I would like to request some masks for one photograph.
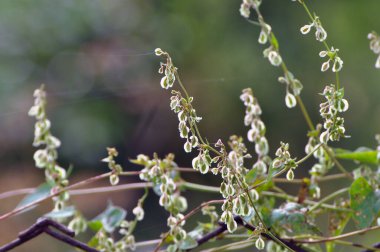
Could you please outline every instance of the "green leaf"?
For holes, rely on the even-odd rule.
[[[99,240],[97,236],[95,234],[87,244],[88,245],[91,247],[96,248],[99,244]]]
[[[182,250],[186,250],[194,248],[198,246],[198,244],[196,240],[191,237],[192,236],[187,235],[185,239],[185,240],[182,241],[179,247]]]
[[[93,220],[89,222],[88,221],[88,225],[94,232],[98,232],[103,226],[102,222],[99,220]]]
[[[249,184],[253,184],[256,180],[258,175],[257,170],[258,169],[251,169],[246,175],[245,177],[246,181]]]
[[[355,211],[352,217],[355,223],[358,228],[364,228],[369,227],[374,220],[377,216],[379,212],[380,208],[380,193],[378,190],[375,192],[369,183],[362,176],[353,182],[351,186],[349,191],[350,197],[350,201],[351,209]]]
[[[52,187],[47,183],[44,183],[39,186],[36,189],[33,193],[29,194],[20,201],[16,208],[22,207],[27,205],[33,202],[41,199],[46,197],[50,195],[50,192]],[[30,207],[29,210],[31,209]]]
[[[360,147],[354,151],[343,149],[338,148],[334,149],[335,155],[338,159],[344,159],[351,160],[362,163],[373,164],[378,164],[377,155],[377,151],[370,149],[366,147]]]
[[[100,214],[92,220],[89,223],[90,228],[96,231],[103,227],[108,233],[112,233],[120,224],[125,218],[127,213],[123,208],[115,206],[111,203],[110,203],[104,212]]]
[[[278,228],[280,228],[286,231],[291,235],[310,234],[321,234],[317,227],[310,223],[304,211],[302,211],[303,206],[296,203],[290,202],[284,204],[279,208],[272,211],[270,218],[271,225],[275,225]]]
[[[57,211],[52,211],[44,215],[45,217],[55,219],[67,218],[73,216],[75,214],[76,210],[74,206],[69,206]]]

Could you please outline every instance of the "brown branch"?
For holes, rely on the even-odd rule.
[[[1,247],[0,248],[0,252],[5,252],[10,250],[34,238],[44,232],[45,232],[51,236],[68,244],[73,247],[81,249],[87,252],[99,252],[99,251],[73,238],[76,234],[74,232],[63,225],[50,219],[43,218],[40,219],[34,224],[26,230],[20,232],[17,239]],[[51,229],[50,227],[54,227],[57,231]]]

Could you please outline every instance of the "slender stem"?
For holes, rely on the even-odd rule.
[[[310,130],[315,130],[315,129],[314,125],[306,108],[303,102],[303,101],[299,95],[296,96],[297,103],[298,103],[305,120]]]
[[[0,221],[1,221],[22,211],[40,203],[46,200],[58,195],[64,191],[65,191],[82,186],[108,177],[112,174],[112,172],[108,172],[108,173],[101,174],[79,182],[70,186],[66,187],[64,190],[60,190],[45,197],[38,200],[32,202],[24,206],[15,209],[5,214],[0,216]]]
[[[135,243],[136,248],[137,247],[142,247],[149,246],[157,244],[162,240],[160,239],[156,239],[154,240],[150,240],[138,242]]]
[[[244,241],[240,241],[232,243],[231,243],[214,248],[211,249],[201,250],[201,252],[218,252],[227,251],[232,249],[236,250],[237,249],[241,249],[249,247],[254,245],[253,241],[251,240],[242,240]]]
[[[0,200],[11,197],[16,196],[32,193],[37,189],[35,188],[22,188],[20,189],[13,190],[5,192],[4,192],[0,194]]]
[[[316,179],[317,182],[327,182],[333,180],[347,178],[346,174],[338,173],[340,174],[336,174],[328,175],[323,177],[317,178]],[[277,183],[284,183],[299,184],[304,183],[306,178],[302,179],[294,179],[290,181],[285,178],[273,178],[272,180]]]
[[[220,193],[220,189],[219,187],[215,187],[211,186],[197,184],[189,182],[184,182],[180,184],[182,185],[181,186],[185,187],[185,188],[197,191],[206,192],[216,193]]]
[[[338,91],[340,88],[340,87],[339,72],[336,72],[336,87]]]
[[[297,197],[281,193],[272,192],[268,191],[264,191],[260,193],[263,194],[261,195],[275,197],[283,199],[289,201],[297,202],[298,198]],[[352,212],[351,210],[343,208],[339,208],[335,206],[323,203],[321,203],[320,206],[326,209],[334,210],[335,211],[348,212]],[[313,206],[319,203],[319,202],[314,201],[310,200],[305,200],[304,203],[309,205],[313,205]]]
[[[291,240],[296,242],[303,243],[307,243],[311,244],[316,243],[324,243],[326,242],[338,240],[354,236],[362,234],[367,232],[376,230],[380,229],[380,226],[371,226],[373,227],[366,228],[359,230],[336,236],[328,237],[323,237],[319,239],[308,239],[304,240],[294,239],[291,238]]]
[[[356,247],[370,250],[371,251],[380,251],[380,248],[373,247],[360,244],[352,242],[345,241],[341,240],[335,240],[334,242],[338,244],[344,245],[345,246]]]
[[[300,165],[301,164],[314,154],[314,152],[318,150],[322,145],[322,143],[319,143],[313,150],[304,157],[296,162],[297,165]]]

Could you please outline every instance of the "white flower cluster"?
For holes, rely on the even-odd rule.
[[[320,114],[324,120],[323,128],[326,130],[320,134],[320,141],[323,143],[327,143],[329,140],[334,141],[339,141],[340,137],[344,137],[345,130],[344,125],[344,118],[338,116],[338,113],[344,112],[348,110],[349,105],[346,99],[344,99],[344,92],[343,88],[338,90],[335,89],[334,85],[329,85],[331,86],[326,86],[322,94],[326,98],[326,102],[320,104]]]
[[[97,248],[101,251],[122,252],[126,251],[135,250],[136,248],[135,236],[133,234],[134,231],[138,222],[143,221],[145,213],[143,207],[144,202],[147,197],[148,193],[146,188],[145,194],[139,199],[136,207],[132,211],[135,217],[132,221],[123,220],[118,226],[119,230],[118,231],[121,236],[122,236],[119,240],[115,240],[112,235],[113,231],[111,232],[104,228],[102,228],[97,232],[96,237],[98,240]]]
[[[144,166],[140,174],[140,179],[146,181],[152,182],[160,195],[159,204],[165,208],[170,214],[169,218],[167,219],[167,223],[170,228],[170,233],[173,237],[175,244],[170,245],[170,249],[175,249],[172,251],[176,251],[187,236],[186,232],[182,227],[186,222],[181,220],[185,217],[181,213],[187,209],[187,202],[186,198],[180,195],[180,191],[178,190],[174,180],[174,168],[178,166],[174,163],[174,155],[170,154],[163,160],[160,159],[155,155],[154,159],[150,160],[148,156],[142,155],[138,155],[136,160],[132,160],[132,162]]]
[[[249,196],[246,192],[248,186],[245,180],[245,176],[249,170],[244,167],[244,159],[252,157],[248,154],[246,154],[247,150],[241,137],[231,136],[229,144],[232,150],[218,163],[219,171],[223,179],[220,188],[220,192],[225,200],[222,206],[223,213],[222,214],[220,220],[226,223],[228,231],[232,233],[237,229],[237,224],[233,217],[234,215],[247,216],[251,214],[252,210],[250,203],[250,199],[256,202],[259,198],[259,195],[256,190],[249,190]],[[221,148],[221,152],[225,154],[225,146],[219,141],[216,146]]]
[[[304,35],[309,33],[314,26],[315,29],[315,34],[316,40],[321,42],[325,41],[327,37],[327,33],[322,26],[320,21],[318,17],[316,16],[315,16],[313,21],[311,24],[305,25],[304,26],[300,28],[301,33],[304,34]]]
[[[173,90],[172,91],[173,96],[169,99],[171,99],[170,106],[171,108],[178,116],[179,123],[178,128],[181,138],[185,138],[186,140],[184,147],[185,152],[190,153],[192,149],[198,146],[199,142],[198,138],[195,133],[193,128],[195,124],[199,122],[202,118],[197,116],[194,108],[193,110],[192,104],[193,98],[191,97],[188,99],[183,98],[180,92]]]
[[[278,169],[286,169],[288,170],[286,176],[287,180],[293,180],[294,178],[294,174],[293,170],[297,168],[297,165],[294,159],[291,158],[289,151],[289,145],[290,144],[281,142],[281,146],[277,149],[275,154],[276,156],[272,163],[273,168]]]
[[[118,156],[118,153],[116,149],[114,148],[107,148],[108,153],[108,157],[102,159],[102,162],[104,162],[108,163],[108,166],[112,173],[109,178],[110,180],[111,185],[117,185],[119,182],[119,176],[120,174],[123,170],[121,166],[115,162],[114,158]]]
[[[247,18],[249,17],[250,11],[251,8],[255,9],[258,15],[258,24],[260,25],[261,29],[258,41],[261,44],[266,44],[269,42],[269,47],[264,50],[263,53],[264,57],[268,59],[271,65],[272,65],[277,67],[284,63],[279,51],[279,46],[277,40],[272,32],[271,26],[265,22],[259,11],[259,7],[262,1],[253,1],[255,0],[248,1],[244,0],[242,4],[240,9],[241,15]],[[296,106],[297,102],[295,96],[299,96],[303,87],[300,81],[294,77],[292,73],[287,70],[286,69],[284,77],[279,77],[279,82],[283,83],[287,85],[286,90],[285,103],[288,108],[292,108]]]
[[[243,1],[240,7],[240,11],[239,9],[241,16],[242,16],[246,18],[249,18],[250,14],[250,9],[253,8],[258,8],[260,5],[262,1],[263,0],[243,0]]]
[[[340,72],[343,67],[343,62],[342,60],[337,54],[339,50],[340,49],[334,49],[334,47],[331,47],[331,49],[327,51],[321,51],[319,54],[320,57],[323,58],[327,56],[328,56],[328,60],[323,63],[321,67],[321,71],[327,71],[330,67],[330,61],[334,62],[333,63],[332,71],[335,72]]]
[[[296,106],[297,102],[295,95],[296,96],[300,95],[303,86],[299,80],[295,78],[293,74],[289,71],[284,75],[286,76],[280,76],[277,80],[281,83],[286,84],[286,90],[285,103],[288,108],[292,108]],[[291,92],[290,90],[292,90],[292,94]]]
[[[160,67],[158,72],[161,74],[165,74],[166,75],[162,78],[160,83],[162,88],[167,89],[172,88],[175,81],[175,75],[176,69],[173,64],[171,58],[168,53],[163,51],[159,48],[158,48],[156,49],[155,50],[155,54],[158,56],[164,56],[166,59],[166,63],[160,63]]]
[[[192,106],[193,97],[184,98],[179,91],[172,90],[172,96],[170,99],[170,105],[171,109],[178,115],[179,123],[178,128],[180,133],[180,137],[186,139],[184,146],[184,150],[189,153],[194,148],[198,146],[199,142],[194,130],[195,124],[199,122],[202,118],[197,116],[195,110]],[[167,89],[173,87],[175,79],[177,68],[173,65],[171,57],[168,53],[163,51],[159,47],[155,50],[156,56],[162,56],[166,58],[166,63],[161,63],[159,73],[165,73],[165,76],[161,80],[161,84],[162,88]]]
[[[119,226],[120,228],[119,233],[124,236],[120,239],[121,240],[116,241],[111,237],[109,235],[105,230],[106,229],[101,229],[97,232],[95,236],[97,240],[97,244],[96,248],[100,250],[100,251],[121,252],[128,251],[132,250],[132,251],[136,249],[135,239],[134,235],[130,234],[128,230],[131,226],[130,222],[123,220]]]
[[[205,174],[209,171],[211,164],[212,166],[213,161],[209,153],[209,150],[207,149],[200,149],[199,155],[192,160],[192,168],[196,170],[201,172],[199,173]],[[213,169],[215,170],[212,170],[213,174],[217,174],[217,170]]]
[[[380,68],[380,39],[379,35],[375,32],[372,32],[368,34],[368,38],[370,41],[370,48],[374,53],[378,55],[375,65],[376,68]]]
[[[251,129],[249,130],[247,135],[248,141],[255,143],[255,151],[258,156],[257,162],[253,165],[252,169],[256,169],[259,174],[266,174],[268,165],[270,164],[270,158],[268,157],[269,147],[268,142],[265,136],[266,128],[260,117],[262,111],[256,99],[253,95],[252,89],[248,88],[242,91],[240,98],[243,102],[246,107],[244,122],[245,126],[251,126]]]
[[[35,166],[42,169],[45,169],[45,175],[48,182],[54,185],[52,191],[56,192],[68,185],[66,170],[58,165],[56,162],[58,156],[57,149],[61,144],[60,140],[55,137],[51,134],[51,123],[46,114],[46,93],[43,85],[34,91],[34,105],[29,109],[28,115],[36,118],[33,146],[37,147],[44,146],[44,148],[37,150],[34,154]],[[57,211],[62,209],[69,198],[69,193],[65,191],[61,193],[58,197],[54,197],[55,205],[54,210]]]
[[[330,67],[330,61],[334,62],[333,63],[332,71],[335,72],[340,72],[343,67],[343,61],[338,55],[338,53],[339,49],[334,49],[334,47],[331,47],[331,49],[321,51],[318,55],[322,58],[328,57],[328,60],[323,63],[321,67],[321,71],[327,71]],[[322,25],[318,17],[316,16],[315,16],[313,21],[311,24],[305,25],[300,29],[301,33],[305,35],[309,33],[314,26],[315,29],[315,36],[317,41],[323,42],[327,39],[327,34]]]
[[[271,45],[263,51],[263,54],[266,59],[267,57],[269,61],[272,65],[277,67],[281,65],[282,61],[282,58],[278,51],[275,47]]]

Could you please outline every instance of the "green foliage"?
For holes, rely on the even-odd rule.
[[[71,217],[75,215],[76,211],[76,210],[74,206],[69,206],[67,207],[66,207],[57,211],[52,211],[44,215],[45,217],[53,219],[62,219]]]
[[[366,147],[360,147],[354,151],[352,151],[340,148],[334,148],[335,156],[340,159],[345,159],[354,161],[366,164],[378,164],[377,155],[377,151],[371,149]]]
[[[306,209],[301,205],[296,203],[290,202],[284,204],[279,208],[272,211],[270,218],[270,222],[272,226],[275,226],[282,230],[284,230],[290,235],[313,234],[319,234],[321,233],[315,225],[310,222],[306,213]]]
[[[16,208],[19,208],[27,205],[35,201],[37,201],[44,198],[49,195],[52,188],[52,186],[48,183],[44,183],[42,184],[36,188],[34,192],[28,195],[22,199],[19,203]]]
[[[102,228],[108,232],[111,233],[118,227],[125,218],[127,214],[126,210],[120,207],[115,206],[111,203],[109,203],[109,204],[105,210],[105,211],[100,214],[93,219],[88,224],[91,229],[95,231],[99,231]]]
[[[380,207],[380,191],[376,190],[377,191],[373,190],[372,186],[362,177],[360,177],[353,182],[350,188],[350,203],[352,210],[354,210],[352,217],[355,223],[358,228],[365,228],[370,226],[375,219],[379,213]]]

